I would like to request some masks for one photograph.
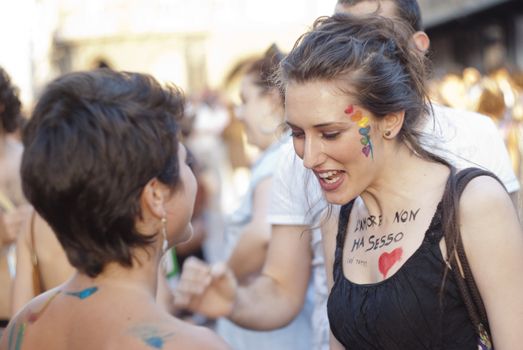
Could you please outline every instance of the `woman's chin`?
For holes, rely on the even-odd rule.
[[[348,203],[352,200],[357,197],[357,195],[353,195],[345,193],[346,194],[340,193],[324,193],[324,198],[329,204],[334,205],[344,205]]]
[[[183,243],[188,241],[192,238],[193,234],[193,228],[191,223],[187,223],[189,224],[186,226],[184,231],[180,234],[176,244],[178,244]]]

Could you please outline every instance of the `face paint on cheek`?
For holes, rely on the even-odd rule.
[[[360,128],[359,133],[362,137],[360,141],[363,146],[362,152],[367,158],[370,154],[373,160],[373,147],[370,138],[370,125],[368,125],[370,121],[368,117],[364,116],[361,111],[357,110],[357,111],[354,110],[354,106],[350,103],[344,111],[344,113],[348,115],[352,121],[356,123]]]
[[[370,129],[371,129],[369,125],[364,126],[366,127],[361,127],[359,130],[360,135],[362,135],[362,137],[360,141],[363,146],[362,151],[366,157],[368,157],[370,153],[372,160],[373,158],[373,147],[370,138]]]

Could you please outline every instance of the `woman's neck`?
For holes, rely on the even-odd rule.
[[[364,203],[370,215],[374,215],[377,217],[385,212],[391,212],[399,208],[408,207],[425,199],[441,197],[450,170],[444,165],[424,159],[417,155],[405,144],[402,144],[384,156],[385,162],[380,172],[374,181],[360,196]]]
[[[137,294],[142,294],[146,297],[155,298],[157,289],[159,265],[159,258],[153,256],[155,253],[149,252],[152,256],[143,255],[133,260],[133,267],[129,268],[114,262],[107,264],[104,268],[103,272],[95,277],[90,277],[84,274],[79,273],[74,276],[70,281],[66,283],[65,288],[73,290],[85,290],[89,288],[95,288],[100,291],[104,289],[117,289],[124,290],[128,293]]]

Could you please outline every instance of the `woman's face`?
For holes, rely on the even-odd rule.
[[[327,201],[334,204],[345,204],[359,195],[370,185],[379,170],[381,141],[376,139],[378,122],[369,112],[359,106],[352,103],[350,97],[342,93],[334,82],[314,81],[305,83],[290,83],[286,90],[286,121],[291,129],[296,154],[304,160],[304,166],[312,170],[317,177]]]
[[[282,111],[274,96],[269,93],[264,93],[263,89],[255,84],[255,76],[252,74],[247,74],[242,79],[240,87],[240,92],[241,104],[237,110],[237,117],[243,122],[248,142],[262,149],[267,148],[274,140],[274,133],[276,129],[281,122]]]
[[[171,244],[177,244],[188,240],[192,235],[192,228],[191,221],[197,190],[197,183],[193,172],[189,166],[187,160],[188,155],[185,146],[180,143],[178,147],[178,158],[180,173],[179,182],[178,186],[174,190],[166,205],[167,217],[167,225],[168,239]]]

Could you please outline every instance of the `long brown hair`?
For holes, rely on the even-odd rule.
[[[389,114],[405,111],[404,123],[398,135],[400,141],[404,141],[414,152],[424,159],[435,161],[448,165],[447,161],[421,147],[423,134],[419,128],[432,113],[432,109],[426,85],[429,70],[427,59],[423,53],[416,49],[412,39],[414,32],[411,26],[404,22],[375,15],[367,16],[354,16],[347,14],[336,14],[330,17],[320,17],[315,21],[311,30],[300,37],[289,54],[281,61],[278,79],[283,96],[286,88],[290,82],[301,83],[312,81],[334,81],[343,86],[342,92],[354,99],[355,103],[370,111],[378,120]]]
[[[356,103],[368,110],[377,118],[382,118],[388,114],[405,111],[405,120],[397,137],[404,142],[421,158],[447,165],[451,170],[442,201],[443,232],[448,250],[447,258],[450,263],[454,261],[456,248],[460,238],[459,229],[459,197],[456,193],[455,170],[448,161],[422,147],[424,135],[420,130],[420,126],[433,112],[426,86],[426,81],[428,74],[428,63],[425,55],[415,48],[412,40],[413,28],[407,23],[375,15],[358,17],[347,14],[337,14],[330,17],[321,17],[315,21],[312,29],[300,37],[289,54],[281,63],[278,78],[283,97],[288,83],[304,83],[312,81],[332,81],[341,83],[345,88],[342,92],[354,99]],[[442,286],[442,290],[449,270],[446,266]]]

